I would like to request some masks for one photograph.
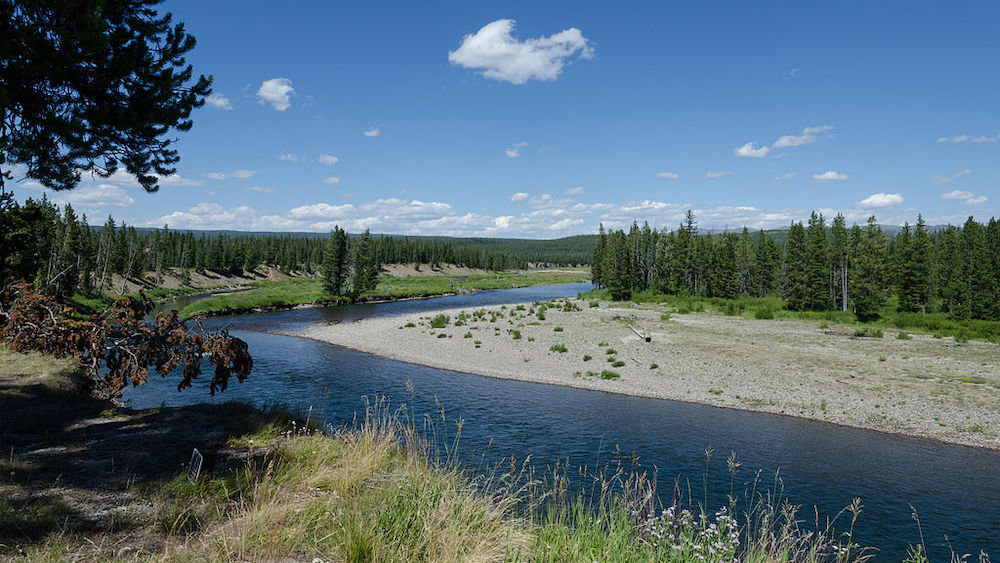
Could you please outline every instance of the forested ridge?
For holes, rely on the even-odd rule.
[[[607,288],[614,299],[628,299],[633,292],[651,290],[663,294],[726,298],[780,296],[788,309],[799,311],[853,311],[861,321],[874,318],[893,296],[899,312],[942,312],[956,319],[1000,320],[1000,221],[992,219],[984,225],[971,217],[960,227],[948,226],[931,232],[919,216],[915,225],[905,224],[894,237],[888,237],[873,215],[865,225],[847,226],[845,218],[839,214],[829,225],[822,214],[812,213],[807,223],[792,223],[782,245],[763,231],[700,235],[694,214],[689,211],[684,222],[675,230],[658,230],[634,223],[627,233],[622,230],[607,232],[601,227],[592,262],[594,283]]]

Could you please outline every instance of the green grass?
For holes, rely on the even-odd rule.
[[[438,314],[430,320],[429,327],[437,329],[444,328],[448,326],[450,322],[450,316],[443,314]]]
[[[974,319],[956,319],[943,312],[924,313],[907,313],[895,311],[896,303],[894,299],[890,299],[880,312],[878,319],[865,323],[859,322],[852,311],[793,311],[786,309],[784,300],[776,295],[761,297],[743,297],[731,299],[670,295],[647,291],[633,293],[631,301],[641,304],[655,304],[667,306],[682,314],[705,312],[716,314],[741,315],[747,318],[800,320],[851,325],[868,328],[872,331],[890,329],[934,335],[939,338],[949,336],[960,342],[975,340],[1000,343],[1000,321],[993,321]],[[605,288],[581,294],[580,298],[610,301],[610,296]]]
[[[455,278],[448,276],[396,276],[382,275],[375,290],[363,294],[358,298],[365,300],[394,299],[437,296],[452,293],[458,288],[473,290],[502,289],[532,286],[582,282],[589,279],[589,273],[582,271],[578,273],[554,273],[550,272],[528,273],[515,272],[492,274],[477,274],[462,278]],[[258,307],[282,307],[323,302],[345,301],[346,298],[335,299],[324,293],[321,278],[298,278],[277,282],[265,281],[252,283],[253,289],[231,294],[206,297],[181,310],[181,317],[187,317],[200,313]]]
[[[563,344],[556,344],[551,346],[549,350],[553,352],[564,353],[568,351],[567,347]]]
[[[620,378],[620,373],[610,370],[601,370],[600,377],[607,380]]]

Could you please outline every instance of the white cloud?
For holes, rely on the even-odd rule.
[[[529,194],[522,192],[518,192],[511,195],[509,199],[514,202],[524,201],[529,198]]]
[[[213,172],[203,173],[202,176],[212,179],[219,180],[223,180],[227,178],[245,179],[253,176],[257,172],[253,170],[236,170],[229,173]]]
[[[858,202],[857,205],[862,208],[873,208],[897,206],[903,203],[904,199],[902,195],[897,193],[893,194],[885,193],[876,193]]]
[[[363,132],[362,135],[366,137],[376,137],[380,135],[380,130],[378,127],[374,127]]]
[[[335,184],[340,182],[340,178],[335,176],[332,176],[325,178],[321,181],[326,184]]]
[[[980,195],[976,197],[970,198],[965,201],[965,205],[971,205],[969,206],[982,204],[987,202],[988,200],[987,196]]]
[[[972,169],[963,169],[949,176],[935,176],[930,179],[931,184],[936,184],[953,183],[957,179],[963,176],[968,175],[972,173]]]
[[[975,143],[993,143],[1000,140],[1000,135],[993,136],[981,135],[976,136],[966,135],[958,135],[951,137],[940,137],[937,139],[937,143],[945,143],[949,142],[954,143],[962,143],[968,141]]]
[[[229,98],[219,93],[213,93],[204,99],[210,105],[217,108],[225,110],[232,110],[234,109]]]
[[[290,96],[295,93],[291,80],[284,78],[274,78],[263,81],[257,92],[259,98],[258,103],[262,104],[270,104],[276,111],[286,111],[290,106]]]
[[[55,203],[62,205],[69,204],[77,208],[92,209],[111,207],[131,207],[135,201],[125,190],[117,186],[106,184],[85,185],[73,190],[58,192],[54,193],[49,199]]]
[[[779,148],[799,146],[815,142],[816,138],[814,135],[808,134],[804,134],[802,135],[784,135],[778,138],[772,146],[775,148]]]
[[[335,164],[339,162],[339,158],[335,156],[326,154],[321,154],[318,159],[318,162],[322,164],[329,165]]]
[[[705,176],[707,178],[717,178],[732,174],[732,171],[708,171]]]
[[[849,179],[849,176],[846,174],[836,172],[831,170],[820,174],[813,174],[812,179],[822,182],[831,181],[843,181]]]
[[[821,126],[807,127],[803,129],[803,134],[816,134],[825,132],[834,129],[834,126],[828,125],[823,125]]]
[[[298,219],[334,219],[346,217],[351,212],[355,211],[355,206],[351,204],[333,205],[326,203],[319,203],[315,204],[302,206],[291,209],[288,214],[291,218]]]
[[[960,190],[953,190],[955,191],[948,192],[941,195],[941,200],[966,200],[971,198],[974,196],[971,192]]]
[[[657,173],[657,177],[667,179],[678,179],[681,177],[677,173],[666,171]]]
[[[244,189],[248,191],[262,193],[273,193],[275,189],[265,186],[250,186]]]
[[[792,178],[796,176],[796,172],[789,172],[779,176],[773,177],[773,180],[779,180],[777,181],[787,180]]]
[[[734,154],[741,157],[763,158],[767,155],[770,149],[767,145],[755,148],[755,142],[749,142],[744,145],[735,149],[734,150]]]
[[[495,227],[499,229],[505,230],[510,228],[511,220],[515,217],[511,216],[501,216],[494,218],[493,222]]]
[[[549,226],[547,230],[556,231],[560,231],[568,229],[572,227],[582,225],[584,222],[584,220],[579,218],[565,218],[554,223]]]
[[[448,58],[451,63],[462,67],[481,71],[484,77],[516,84],[523,84],[531,79],[554,80],[560,75],[568,59],[579,52],[580,58],[589,59],[593,57],[593,50],[588,41],[577,28],[570,28],[553,35],[520,41],[510,36],[514,26],[514,19],[500,19],[485,25],[474,34],[465,35],[459,48],[448,53]]]
[[[505,148],[505,153],[508,158],[517,158],[520,156],[519,149],[517,148],[507,148],[506,150]]]
[[[277,155],[278,160],[293,162],[296,163],[306,162],[309,160],[308,157],[291,153],[282,153]]]
[[[585,191],[584,187],[580,186],[575,186],[564,191],[568,195],[582,195]]]

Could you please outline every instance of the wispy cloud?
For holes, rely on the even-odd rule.
[[[732,171],[708,171],[705,175],[706,178],[717,178],[732,174]]]
[[[668,171],[664,171],[656,174],[657,177],[665,179],[675,179],[675,180],[680,178],[679,174],[672,172]]]
[[[796,172],[789,172],[772,178],[775,180],[781,181],[790,179],[796,176]]]
[[[335,176],[332,176],[325,178],[321,181],[325,184],[335,184],[340,182],[340,178]]]
[[[281,153],[276,156],[278,160],[286,161],[296,163],[306,162],[310,159],[307,157],[302,155],[298,155],[291,153]]]
[[[373,128],[366,130],[362,133],[363,136],[368,137],[376,137],[380,135],[380,129],[377,127],[373,127]]]
[[[947,176],[941,175],[932,177],[929,181],[933,184],[943,184],[952,183],[959,178],[963,176],[968,175],[972,173],[972,169],[963,169],[951,175]]]
[[[832,181],[842,181],[850,179],[847,174],[837,172],[832,170],[826,172],[817,174],[813,174],[812,178],[817,181],[823,182]]]
[[[228,173],[214,172],[203,173],[202,176],[216,180],[223,180],[228,178],[241,179],[246,179],[251,177],[257,172],[253,170],[244,170],[236,170]]]
[[[582,195],[585,191],[584,187],[580,186],[575,186],[564,191],[568,195]]]
[[[246,191],[261,193],[273,193],[274,189],[270,187],[264,186],[260,186],[254,185],[256,186],[250,186],[246,188],[245,187]]]
[[[329,165],[335,164],[339,162],[339,158],[335,156],[327,154],[321,154],[318,158],[318,162],[322,164]]]
[[[295,92],[291,80],[284,78],[274,78],[263,81],[257,92],[258,102],[263,105],[268,104],[274,109],[278,111],[286,111],[291,105],[290,98]]]
[[[980,205],[988,201],[988,197],[984,195],[975,196],[972,192],[961,190],[954,190],[943,194],[939,197],[943,200],[960,201],[966,205],[971,206]]]
[[[465,35],[458,49],[448,52],[448,59],[452,64],[479,71],[484,77],[516,84],[523,84],[532,79],[543,80],[555,80],[560,74],[570,58],[577,54],[584,59],[593,58],[593,50],[588,41],[577,28],[570,28],[556,34],[521,41],[511,36],[515,21],[511,19],[499,19],[484,26],[474,34]]]
[[[937,139],[937,143],[961,143],[965,142],[982,143],[993,143],[1000,140],[1000,134],[994,136],[980,135],[975,136],[969,135],[960,135],[949,137],[940,137]]]
[[[516,202],[523,201],[527,200],[529,198],[529,194],[522,192],[516,192],[509,197],[510,201]]]

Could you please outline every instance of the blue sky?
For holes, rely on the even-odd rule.
[[[195,128],[179,136],[180,165],[157,194],[145,194],[127,177],[85,182],[76,191],[49,196],[85,211],[93,224],[111,214],[134,225],[253,230],[326,231],[334,225],[385,233],[554,238],[647,220],[655,227],[676,226],[687,207],[694,209],[703,228],[782,227],[816,209],[860,222],[874,212],[883,224],[914,222],[919,211],[932,225],[994,216],[1000,199],[1000,68],[996,38],[1000,2],[965,2],[561,3],[213,2],[167,1],[164,5],[199,41],[189,58],[197,72],[214,75],[215,98],[194,114]],[[17,195],[37,197],[42,189],[22,181]]]

